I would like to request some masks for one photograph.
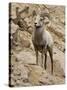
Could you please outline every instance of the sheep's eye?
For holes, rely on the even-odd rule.
[[[41,16],[40,20],[42,21],[43,19]]]

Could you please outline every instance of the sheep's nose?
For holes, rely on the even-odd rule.
[[[35,26],[37,23],[38,22],[35,22]]]

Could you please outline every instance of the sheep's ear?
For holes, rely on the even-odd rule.
[[[44,18],[42,17],[39,18],[42,20],[44,20]]]
[[[50,21],[48,17],[45,17],[44,19],[44,23],[47,24],[49,24]]]
[[[45,17],[49,18],[50,17],[49,14],[45,13],[46,14],[41,14],[41,18],[42,16],[44,20]]]
[[[35,10],[33,10],[32,15],[34,16],[38,15],[37,14]]]
[[[48,10],[46,9],[42,11],[41,10],[40,14],[43,18],[46,17],[48,17],[48,19],[50,15],[48,14],[50,14]]]

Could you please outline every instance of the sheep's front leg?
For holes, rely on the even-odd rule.
[[[38,50],[34,50],[36,51],[36,63],[38,66]]]
[[[45,44],[44,51],[45,58],[44,65],[45,70],[46,68],[47,64],[46,66],[47,58],[47,44]]]
[[[42,58],[41,67],[43,67],[43,56],[44,50],[42,46],[42,50],[41,57]]]

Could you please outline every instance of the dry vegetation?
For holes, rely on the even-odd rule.
[[[64,61],[64,53],[65,49],[64,45],[65,39],[64,31],[65,27],[65,7],[63,6],[42,5],[34,4],[24,4],[16,3],[12,3],[11,6],[11,10],[9,20],[10,21],[9,24],[11,28],[12,29],[8,32],[12,35],[10,36],[11,42],[11,76],[10,74],[11,80],[11,86],[26,86],[43,85],[51,85],[60,84],[64,84],[65,80],[65,76]],[[40,62],[41,62],[39,58],[39,66],[36,65],[36,62],[35,53],[31,38],[32,37],[32,33],[34,29],[34,20],[37,13],[39,13],[40,10],[48,13],[49,17],[48,20],[49,18],[50,23],[46,25],[46,29],[52,34],[54,41],[53,57],[54,59],[54,73],[52,76],[50,72],[51,71],[50,64],[50,58],[48,54],[47,64],[47,68],[45,71],[42,67],[41,69]],[[40,54],[39,57],[40,59]],[[16,11],[16,7],[17,9]]]

